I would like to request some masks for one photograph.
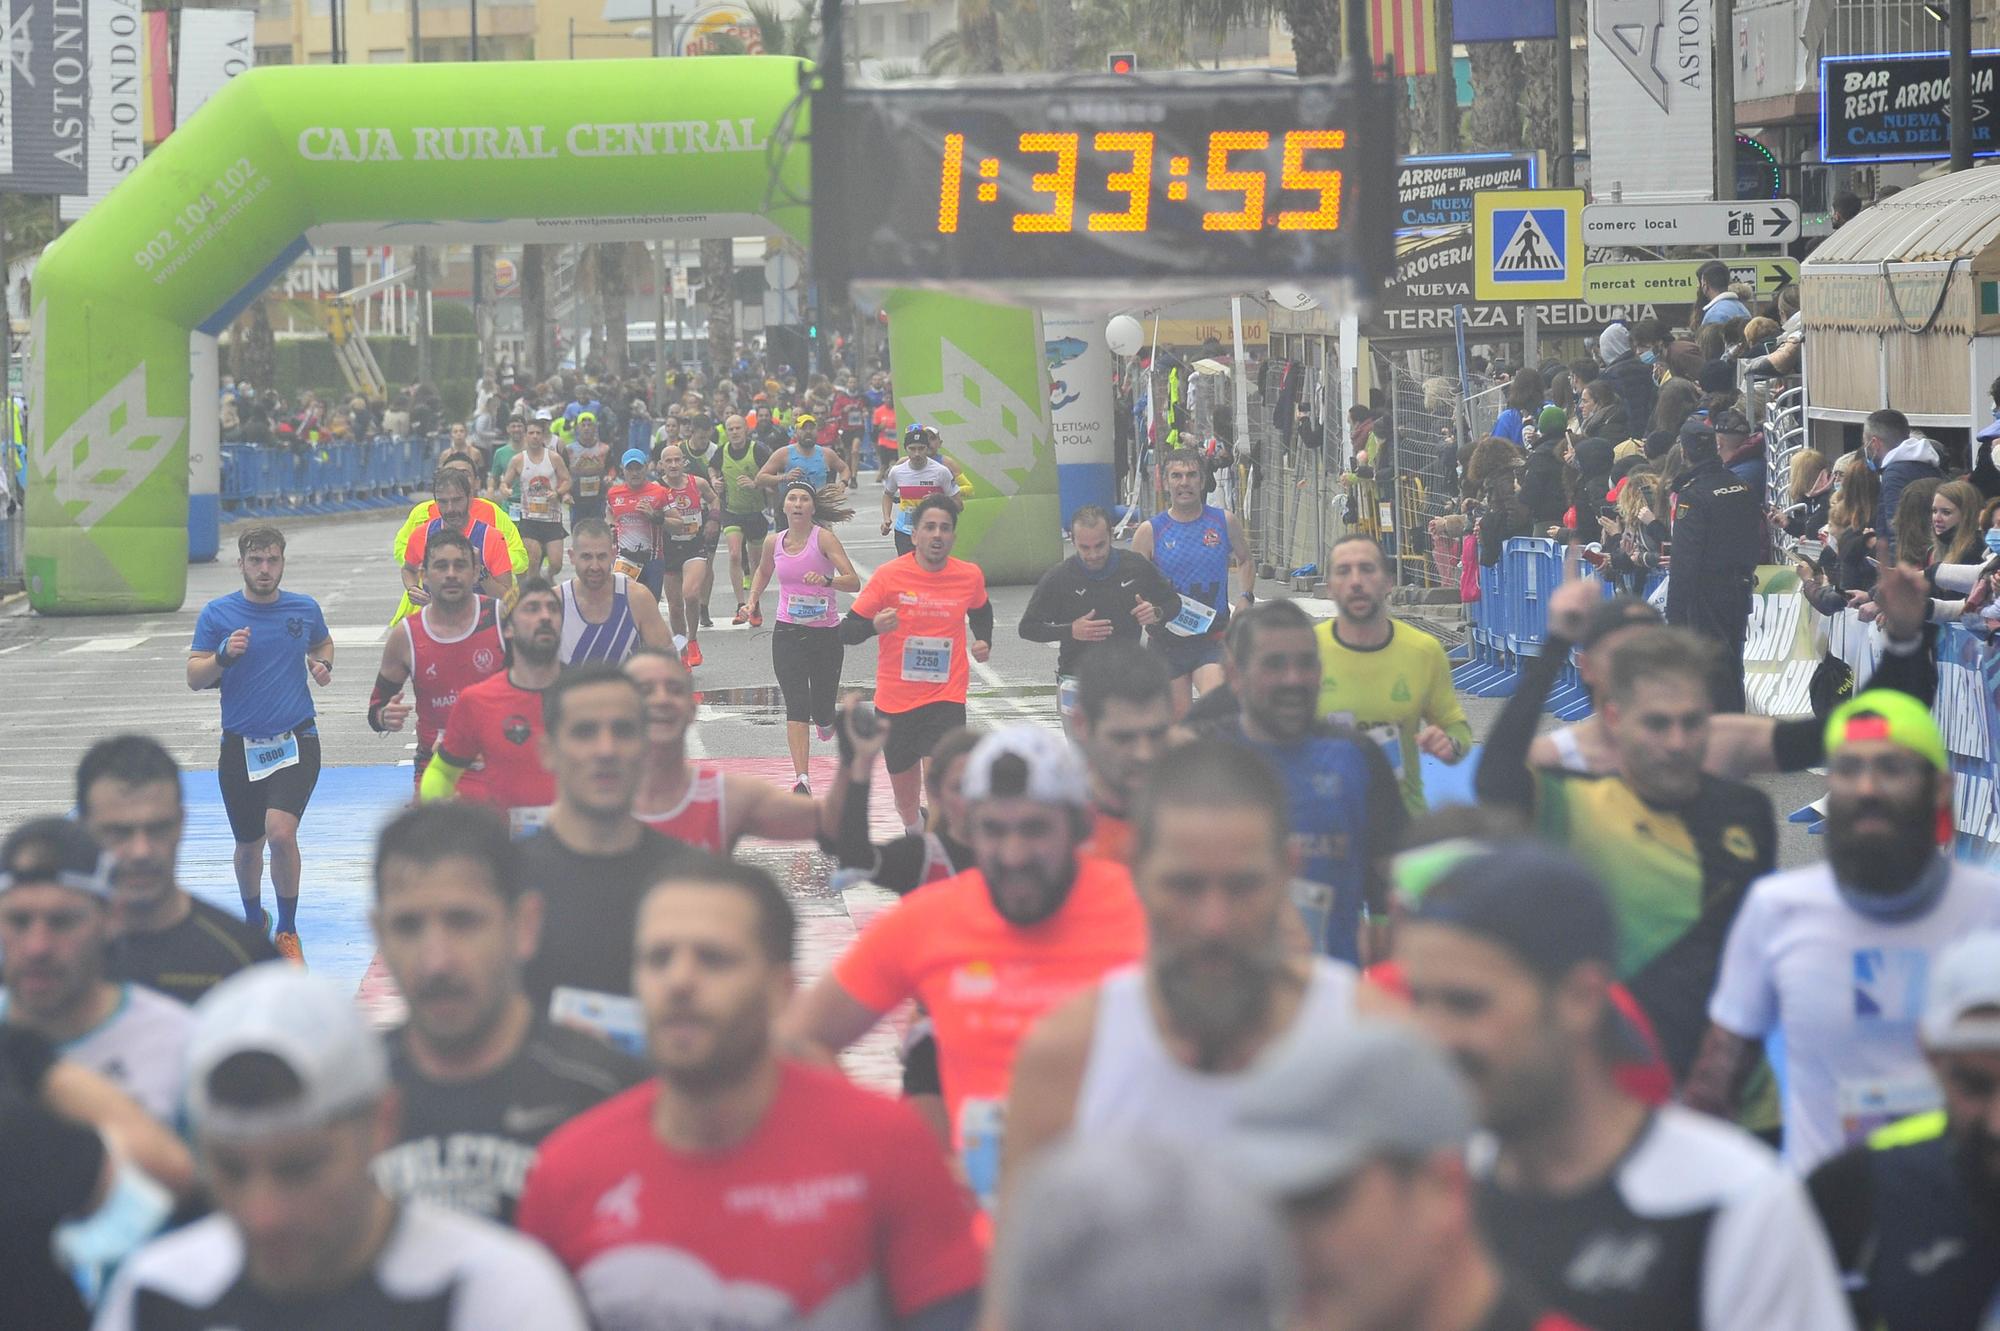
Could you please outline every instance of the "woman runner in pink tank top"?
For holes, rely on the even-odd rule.
[[[775,539],[766,541],[748,598],[749,609],[757,612],[763,592],[775,575],[779,590],[779,607],[772,640],[773,665],[786,707],[788,745],[796,773],[795,792],[810,794],[808,722],[816,725],[821,743],[832,739],[843,652],[839,630],[841,616],[837,593],[858,591],[860,582],[840,541],[827,526],[831,511],[810,484],[795,482],[785,487],[780,503],[786,527]]]

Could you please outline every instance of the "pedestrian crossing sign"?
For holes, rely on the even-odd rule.
[[[1579,190],[1512,190],[1479,192],[1474,195],[1475,298],[1484,301],[1580,300],[1583,263],[1582,224],[1583,192]]]

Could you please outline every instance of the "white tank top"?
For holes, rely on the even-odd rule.
[[[1212,1074],[1191,1069],[1170,1054],[1157,1029],[1146,992],[1143,966],[1134,965],[1109,974],[1100,985],[1091,1051],[1081,1084],[1072,1126],[1075,1131],[1137,1129],[1157,1138],[1216,1146],[1234,1129],[1240,1106],[1267,1096],[1297,1077],[1310,1051],[1353,1020],[1353,1003],[1358,974],[1352,966],[1326,957],[1316,957],[1306,994],[1292,1022],[1248,1067],[1234,1073]]]
[[[545,450],[542,461],[538,465],[525,451],[521,455],[523,465],[519,480],[520,486],[522,519],[532,521],[561,521],[561,510],[556,495],[558,481],[553,455]]]

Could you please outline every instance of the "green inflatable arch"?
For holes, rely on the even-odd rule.
[[[472,241],[565,243],[669,235],[809,234],[807,150],[780,143],[780,120],[798,97],[801,62],[773,56],[666,60],[265,68],[241,75],[42,256],[33,288],[27,575],[31,604],[46,614],[174,610],[184,601],[189,535],[190,334],[222,331],[264,286],[311,246]],[[935,422],[976,487],[961,528],[960,551],[999,581],[1030,579],[1059,555],[1056,475],[1036,313],[928,293],[894,292],[888,301],[901,417]]]

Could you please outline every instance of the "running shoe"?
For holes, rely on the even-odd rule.
[[[683,655],[684,662],[689,668],[700,667],[703,663],[703,657],[697,641],[690,639]]]
[[[296,931],[280,931],[275,936],[274,942],[276,949],[281,957],[295,965],[304,966],[303,952],[300,937]]]
[[[823,725],[817,725],[815,734],[818,740],[822,743],[831,742],[835,737],[834,727]]]
[[[764,621],[760,608],[754,607],[749,611],[749,624],[753,627],[761,627]]]
[[[747,623],[750,617],[748,607],[744,604],[738,604],[732,623],[739,625]]]
[[[809,778],[804,775],[799,775],[792,789],[794,794],[811,796],[811,792]]]

